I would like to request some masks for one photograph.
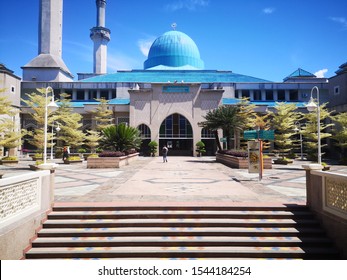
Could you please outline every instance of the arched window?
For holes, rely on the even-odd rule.
[[[159,137],[162,138],[191,138],[193,137],[193,133],[191,125],[187,119],[183,116],[179,114],[173,114],[169,116],[162,122],[162,123],[160,127],[160,132]]]
[[[151,139],[151,132],[150,128],[146,125],[144,124],[142,124],[138,126],[138,129],[141,133],[141,138],[144,139]]]

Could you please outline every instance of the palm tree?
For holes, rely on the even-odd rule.
[[[225,136],[227,140],[227,149],[231,148],[231,138],[234,133],[241,131],[251,124],[254,124],[252,119],[254,114],[253,105],[249,105],[247,101],[241,100],[239,104],[235,106],[221,106],[215,109],[208,112],[205,117],[204,117],[206,121],[199,123],[199,125],[214,132],[216,141],[219,149],[221,150],[222,148],[219,141],[218,129],[222,129]]]
[[[128,126],[122,122],[121,124],[117,125],[108,126],[102,130],[102,139],[100,140],[100,144],[105,150],[116,151],[125,151],[131,149],[139,149],[141,145],[142,139],[141,141],[140,131],[136,128]]]

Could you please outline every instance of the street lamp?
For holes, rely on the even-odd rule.
[[[311,112],[315,110],[317,110],[317,131],[318,149],[318,164],[321,164],[321,146],[320,127],[320,115],[319,92],[319,88],[316,86],[314,86],[311,90],[311,96],[309,102],[306,106],[307,110]],[[315,103],[313,98],[312,95],[314,90],[318,91],[317,92],[317,104]]]
[[[51,146],[51,150],[50,159],[53,160],[53,150],[54,142],[53,140],[54,136],[53,138],[54,132],[54,123],[53,121],[52,127],[52,131]],[[59,124],[58,122],[56,129],[57,133],[62,129],[59,127]]]
[[[303,160],[303,143],[301,130],[301,126],[300,122],[297,122],[295,123],[296,127],[294,129],[295,132],[298,133],[299,133],[300,139],[300,152],[302,162]]]
[[[47,137],[48,117],[48,108],[52,109],[51,110],[51,111],[55,111],[58,107],[58,106],[54,101],[54,92],[53,90],[50,86],[46,88],[45,93],[45,112],[44,131],[44,145],[43,164],[45,166],[47,166],[47,160],[46,162],[47,152]],[[48,101],[48,94],[50,90],[52,94],[52,100],[49,104]]]

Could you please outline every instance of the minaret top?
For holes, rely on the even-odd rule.
[[[105,12],[106,0],[96,0],[97,10],[97,27],[105,27]]]

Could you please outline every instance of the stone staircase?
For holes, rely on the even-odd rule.
[[[339,259],[339,253],[306,206],[291,206],[267,207],[91,207],[54,207],[33,240],[31,246],[25,251],[25,259],[112,259],[116,258],[129,259],[211,259],[215,258],[232,259]]]

